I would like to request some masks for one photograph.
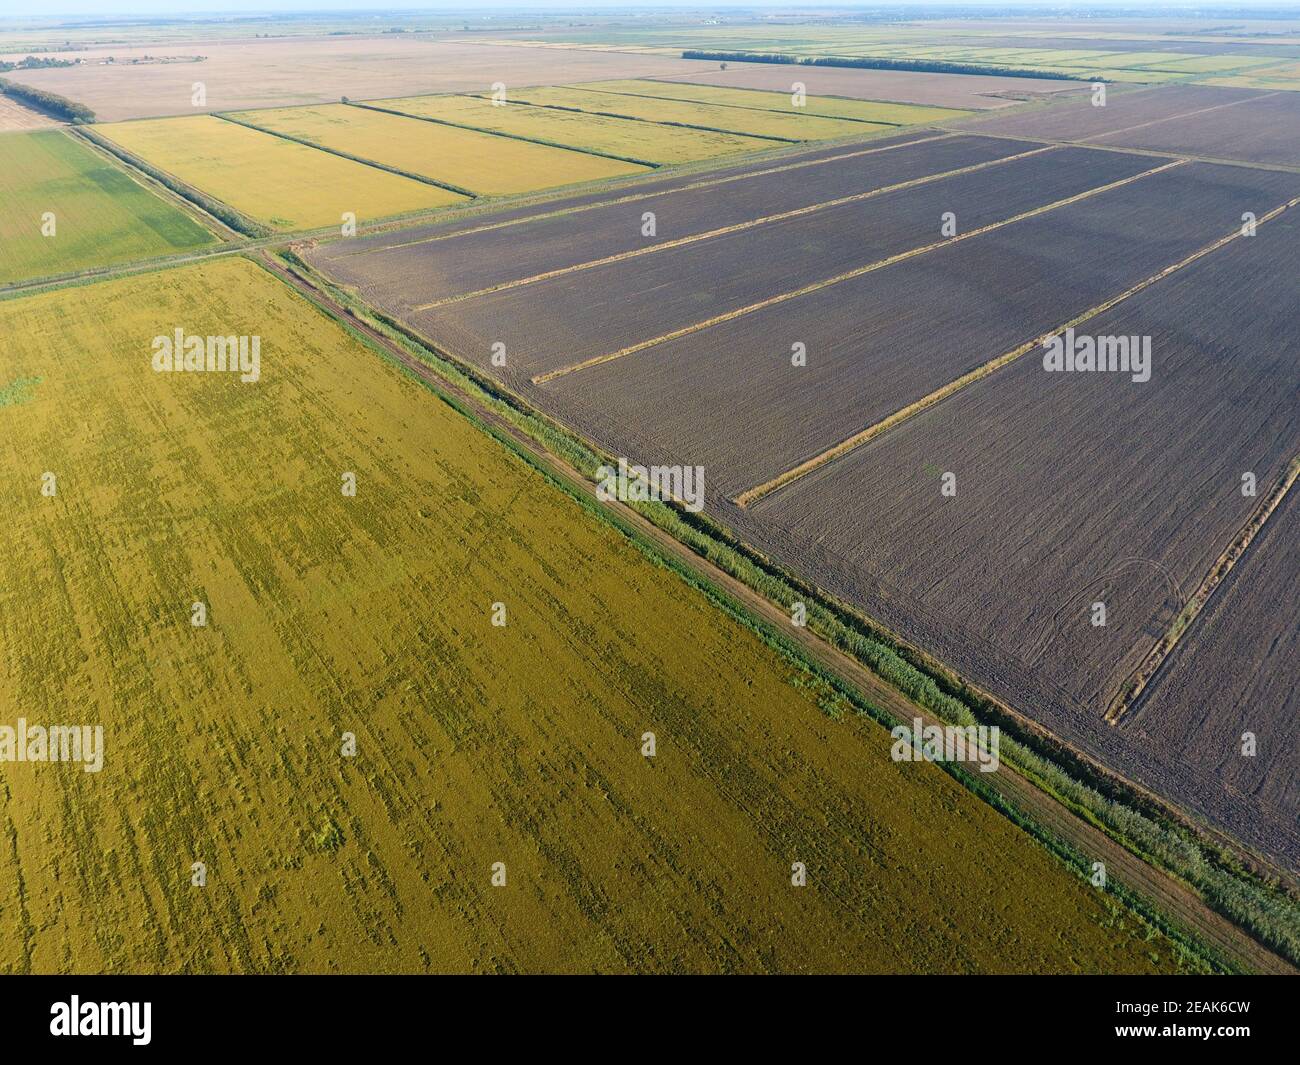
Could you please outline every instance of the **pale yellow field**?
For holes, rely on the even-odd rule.
[[[780,111],[796,114],[900,125],[945,121],[965,116],[972,112],[947,108],[807,95],[803,106],[795,106],[792,93],[741,89],[649,79],[586,83],[581,88],[755,109]],[[792,84],[800,79],[796,71],[791,77]]]
[[[344,212],[353,212],[360,223],[466,201],[458,194],[209,116],[194,117],[137,121],[96,126],[96,130],[148,162],[251,217],[282,231],[341,225]]]
[[[102,726],[103,765],[0,761],[0,972],[979,971],[1144,972],[1172,968],[1171,951],[1004,818],[933,764],[892,762],[886,730],[845,710],[844,698],[585,510],[521,459],[246,259],[231,258],[0,303],[0,550],[0,724]],[[180,327],[189,335],[258,335],[262,346],[256,382],[226,372],[154,373],[153,340]],[[793,862],[807,865],[807,886],[791,886]],[[355,473],[356,495],[342,493],[344,472]]]
[[[507,195],[643,172],[648,168],[635,164],[399,116],[341,104],[316,107],[280,109],[245,113],[239,117],[258,126],[441,181],[479,195]]]
[[[414,115],[424,115],[495,131],[661,164],[681,163],[744,152],[771,149],[772,142],[731,134],[646,123],[634,120],[530,106],[516,101],[500,107],[483,98],[466,96],[433,96],[377,101],[376,105]]]
[[[650,122],[686,124],[754,136],[799,141],[863,136],[884,130],[889,127],[824,117],[703,104],[685,100],[678,101],[593,91],[583,87],[520,89],[512,95],[525,102],[571,108],[589,112],[622,115]]]

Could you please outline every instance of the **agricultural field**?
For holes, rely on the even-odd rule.
[[[1300,974],[1300,750],[1295,741],[1300,582],[1300,20],[1247,8],[1220,18],[1144,13],[836,12],[786,9],[245,12],[0,17],[0,654],[0,974]],[[970,1015],[1000,1013],[1024,1042],[1160,1022],[1129,1002],[1251,1002],[1254,1036],[1287,1022],[1256,996],[1145,985],[1144,997],[973,986]],[[182,992],[186,1019],[159,993],[52,1005],[48,1035],[99,1035],[155,998],[158,1046],[224,1031],[216,1017],[287,1017],[285,1001],[234,980],[233,1003]],[[383,1015],[333,982],[296,1013],[293,1038],[347,1045],[322,1018]]]
[[[726,132],[767,139],[770,143],[858,137],[889,130],[890,125],[783,112],[760,110],[605,92],[583,87],[552,87],[519,90],[514,97],[525,104],[636,119],[648,123],[660,123]]]
[[[0,168],[0,284],[165,255],[216,243],[217,237],[192,217],[143,186],[115,162],[70,135],[52,130],[0,135],[4,164]],[[51,235],[43,235],[46,214],[53,215]]]
[[[516,102],[498,106],[485,98],[470,96],[431,96],[378,101],[371,105],[417,117],[425,117],[510,136],[536,140],[624,159],[657,165],[693,162],[710,158],[769,149],[772,143],[733,134],[663,125],[653,125],[635,120],[533,106]]]
[[[817,578],[864,598],[873,613],[925,635],[931,646],[1020,705],[1033,705],[1051,729],[1099,752],[1144,784],[1175,796],[1272,854],[1294,854],[1300,839],[1293,819],[1296,763],[1286,699],[1295,666],[1275,644],[1294,638],[1293,618],[1269,617],[1290,578],[1282,572],[1296,528],[1277,512],[1210,615],[1195,621],[1170,677],[1157,677],[1147,709],[1113,729],[1101,719],[1148,648],[1169,628],[1196,586],[1300,451],[1299,368],[1288,345],[1288,311],[1300,296],[1294,224],[1268,223],[1077,328],[1093,336],[1150,336],[1150,381],[1136,384],[1128,375],[1044,373],[1041,348],[754,505],[754,521],[772,526],[768,539]],[[1268,742],[1251,764],[1241,759],[1239,718],[1251,719]],[[939,493],[941,471],[956,473],[956,496]],[[1255,473],[1258,496],[1241,492],[1243,470]],[[1092,624],[1091,603],[1107,605],[1106,625]],[[1202,671],[1195,696],[1186,686],[1188,668]],[[1159,425],[1159,448],[1141,445]],[[1232,610],[1242,595],[1258,598]]]
[[[761,110],[902,126],[942,122],[961,117],[968,113],[962,110],[832,97],[805,96],[803,103],[795,104],[791,92],[768,92],[650,79],[588,83],[583,90],[617,93]]]
[[[230,258],[1,303],[0,379],[7,381],[0,466],[9,575],[0,594],[6,702],[33,720],[93,719],[104,727],[101,770],[36,763],[5,767],[3,904],[15,919],[0,923],[0,968],[10,972],[263,972],[766,971],[1157,972],[1175,968],[1167,945],[1109,914],[1099,894],[936,765],[891,761],[886,731],[841,709],[844,697],[583,508],[535,470],[248,260]],[[155,335],[258,336],[257,374],[154,372]],[[807,862],[808,888],[791,889],[791,862]],[[654,759],[639,751],[647,729],[658,737]],[[339,491],[343,473],[355,474],[355,496]]]
[[[214,112],[337,102],[343,96],[359,101],[440,92],[487,92],[497,80],[517,86],[689,73],[715,66],[672,56],[650,56],[575,49],[535,48],[390,36],[360,39],[322,37],[306,40],[263,39],[191,42],[188,46],[168,45],[167,54],[188,57],[188,62],[132,63],[160,50],[154,45],[100,49],[99,56],[116,58],[112,65],[95,61],[95,53],[53,53],[88,59],[84,66],[13,71],[11,79],[87,104],[103,122],[195,114],[194,81],[204,83],[206,104],[196,110]]]
[[[259,128],[436,181],[474,196],[507,195],[646,172],[644,165],[396,115],[367,108],[339,104],[242,113],[236,117]]]
[[[712,491],[728,499],[777,477],[966,373],[1040,336],[1239,228],[1242,211],[1262,213],[1300,194],[1300,182],[1292,175],[1187,164],[949,245],[653,344],[610,362],[581,369],[539,386],[542,405],[596,409],[610,450],[645,454],[655,462],[704,464]],[[735,423],[706,417],[704,412],[744,405],[747,417]],[[808,365],[794,366],[789,355],[795,342],[805,346]],[[534,312],[546,303],[544,288],[529,286]],[[977,282],[985,299],[962,299]],[[1098,187],[1115,180],[1114,171],[1101,170]],[[933,243],[933,228],[918,239],[917,247]],[[443,310],[462,314],[463,303]],[[1147,174],[1149,158],[1135,168]],[[558,349],[572,363],[571,348]]]
[[[1278,92],[1209,112],[1166,119],[1137,130],[1123,130],[1097,136],[1096,143],[1293,167],[1300,166],[1300,97],[1284,92]]]
[[[857,558],[852,547],[865,519],[820,483],[857,484],[870,507],[926,489],[946,466],[939,443],[928,459],[878,470],[874,443],[740,510],[730,500],[824,452],[984,363],[1014,351],[1236,233],[1247,210],[1261,218],[1300,195],[1300,177],[1287,173],[964,136],[935,140],[803,168],[783,187],[780,173],[664,194],[660,213],[683,223],[674,203],[697,204],[701,222],[674,230],[667,247],[641,247],[616,233],[645,206],[634,200],[397,243],[391,236],[358,250],[327,246],[308,257],[456,357],[496,376],[609,452],[656,463],[704,466],[709,509],[753,543],[940,653],[1016,705],[1043,706],[1039,720],[1137,779],[1165,784],[1200,813],[1279,856],[1291,850],[1277,812],[1223,799],[1203,804],[1166,769],[1143,772],[1128,744],[1100,726],[1106,700],[1179,608],[1158,568],[1129,567],[1104,577],[1115,620],[1088,655],[1065,654],[1074,629],[1042,630],[1087,579],[1071,569],[1078,554],[1049,538],[1051,511],[1017,518],[1036,585],[1008,581],[996,566],[979,567],[993,586],[1030,604],[1000,641],[987,636],[993,617],[1010,609],[1000,598],[917,571],[926,599],[901,578],[920,533],[881,534],[889,559]],[[1202,401],[1252,406],[1265,422],[1237,420],[1234,452],[1192,407],[1209,367],[1148,394],[1166,405],[1125,412],[1143,424],[1161,424],[1186,408],[1188,444],[1170,444],[1169,461],[1198,454],[1221,473],[1247,459],[1252,443],[1272,441],[1257,467],[1273,476],[1286,456],[1288,388],[1278,383],[1285,347],[1275,337],[1249,333],[1241,350],[1267,349],[1275,361],[1233,363],[1239,378]],[[994,413],[1006,374],[1035,376],[1031,355],[908,423],[951,441],[964,439],[967,424],[1006,427],[979,437],[992,461],[1005,453],[1005,432],[1025,424],[1024,447],[1049,460],[1038,426],[1062,422],[1058,400],[1026,385],[1026,412]],[[1166,558],[1182,585],[1195,580],[1250,509],[1203,497],[1213,477],[1188,460],[1186,482],[1169,476],[1170,491],[1187,499],[1186,515],[1145,528],[1144,557]],[[705,227],[710,197],[722,211],[739,186],[800,189],[815,175],[825,197],[786,219]],[[837,169],[848,187],[903,187],[824,207]],[[1110,492],[1061,463],[1042,474],[1070,476],[1080,499]],[[969,557],[989,541],[991,514],[963,525]],[[1293,231],[1285,215],[1258,245],[1257,263],[1275,262],[1274,242]],[[1218,250],[1228,274],[1241,277],[1241,300],[1248,298],[1257,275]],[[995,228],[947,243],[938,230],[945,210],[955,213],[961,233]],[[1078,414],[1080,426],[1115,397],[1100,385]],[[536,255],[502,267],[500,250],[525,243]],[[1026,504],[1053,497],[1044,482],[1025,486]],[[1070,525],[1081,544],[1091,526],[1071,510]],[[995,396],[966,417],[948,413],[983,396]],[[1187,278],[1208,292],[1219,282],[1188,268]],[[599,318],[586,313],[592,290],[605,294]],[[1155,312],[1172,338],[1179,310]],[[1011,490],[998,480],[985,499],[990,508]],[[715,419],[706,412],[744,408],[745,419]],[[1256,305],[1285,307],[1294,302],[1278,291]],[[506,368],[488,359],[496,342],[506,346]],[[792,367],[789,350],[803,344],[808,364]],[[1066,443],[1079,462],[1091,460],[1087,447]],[[1134,542],[1137,533],[1117,523],[1114,536]],[[999,477],[1022,476],[1021,466],[1008,464]],[[1271,283],[1295,284],[1283,269]],[[928,553],[935,566],[950,554]]]
[[[1168,772],[1179,772],[1188,791],[1202,791],[1207,807],[1216,801],[1214,782],[1224,782],[1235,795],[1250,796],[1253,803],[1269,811],[1294,811],[1300,803],[1300,768],[1291,734],[1300,711],[1300,689],[1294,683],[1294,664],[1300,657],[1295,620],[1277,605],[1300,600],[1300,493],[1293,489],[1265,526],[1218,596],[1212,599],[1181,646],[1176,648],[1144,700],[1121,719],[1121,727],[1136,747],[1167,752]],[[1243,758],[1241,745],[1247,731],[1255,735],[1259,753]]]
[[[1002,142],[1019,151],[973,172],[910,183],[900,190],[876,195],[858,194],[848,202],[699,241],[474,297],[412,315],[411,322],[438,344],[485,368],[490,366],[491,344],[499,341],[507,346],[509,374],[516,384],[662,338],[791,292],[944,240],[940,224],[945,211],[952,211],[972,231],[1150,170],[1148,159],[1079,149],[1042,151],[1030,145]],[[606,304],[597,323],[584,311],[593,290],[603,292]],[[789,309],[779,304],[762,317],[767,324],[779,321]],[[726,377],[735,384],[756,385],[753,371]],[[698,338],[701,356],[716,339],[707,329]],[[727,269],[734,261],[751,264],[743,273]],[[717,361],[704,357],[701,369],[717,368]],[[637,298],[641,293],[654,293],[653,300]]]
[[[0,133],[49,129],[58,128],[62,122],[50,116],[26,106],[11,96],[0,93]]]
[[[1023,100],[1081,93],[1085,87],[1069,82],[1044,79],[805,66],[795,67],[758,63],[728,62],[722,70],[718,64],[700,62],[701,71],[669,74],[653,79],[740,89],[791,93],[794,81],[804,84],[808,93],[824,99],[831,96],[879,102],[888,101],[966,110],[995,110],[1010,107]]]
[[[95,130],[148,163],[274,229],[284,231],[339,225],[345,213],[355,213],[358,223],[467,201],[464,195],[369,166],[209,115],[190,118],[138,121],[97,126]]]
[[[1006,39],[1000,42],[976,37],[949,43],[929,33],[893,28],[857,32],[847,29],[771,24],[757,35],[750,29],[721,26],[686,27],[657,31],[605,27],[587,31],[557,31],[534,41],[558,45],[596,45],[655,54],[702,52],[739,60],[745,55],[773,55],[809,59],[828,57],[876,60],[947,62],[987,67],[991,73],[1002,67],[1051,75],[1101,74],[1118,82],[1160,81],[1164,72],[1186,75],[1209,71],[1247,70],[1278,58],[1260,54],[1247,46],[1203,54],[1194,42],[1178,42],[1177,49],[1147,48],[1145,41],[1128,42],[1128,48],[1060,47],[1074,42]],[[1284,49],[1279,55],[1290,57],[1294,50]]]
[[[1044,138],[1197,155],[1211,158],[1280,165],[1300,165],[1300,99],[1283,92],[1264,92],[1197,85],[1108,94],[1106,107],[1093,107],[1088,100],[1073,101],[1013,115],[974,118],[962,122],[974,131],[1029,138]]]
[[[1010,157],[1036,147],[1030,144],[999,139],[917,133],[910,137],[744,167],[725,174],[661,181],[613,196],[606,193],[520,211],[487,225],[481,219],[377,235],[352,242],[324,244],[307,252],[309,258],[384,306],[404,312],[429,302],[456,297],[552,271],[693,238],[731,226],[743,226],[774,215],[809,209],[840,199]],[[654,237],[642,236],[640,220],[646,210],[654,211],[658,225]]]

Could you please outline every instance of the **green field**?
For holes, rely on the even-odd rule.
[[[61,130],[0,134],[0,284],[170,254],[214,243],[217,237],[192,217],[132,179],[120,166]],[[45,213],[53,213],[53,236],[42,235]]]
[[[252,972],[765,971],[1148,972],[1175,968],[1172,949],[935,764],[893,762],[888,734],[827,682],[719,605],[478,427],[247,259],[233,258],[0,302],[0,486],[6,578],[0,586],[0,668],[10,717],[103,727],[102,769],[39,761],[0,764],[0,972]],[[227,371],[156,373],[157,338],[180,328],[189,336],[257,336],[261,363],[253,381]],[[806,865],[807,886],[791,885],[794,862]]]
[[[681,163],[771,148],[771,142],[732,134],[652,124],[629,119],[532,106],[515,101],[500,107],[481,97],[437,95],[378,101],[374,105],[408,114],[434,118],[517,137],[523,137],[655,164]]]

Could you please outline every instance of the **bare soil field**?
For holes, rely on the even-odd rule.
[[[0,94],[0,133],[57,128],[65,124],[57,119],[24,105],[19,101],[5,94]]]
[[[1269,164],[1300,166],[1300,93],[1278,91],[1227,108],[1157,122],[1140,128],[1101,135],[1095,138],[1097,143]]]
[[[672,72],[645,76],[677,81],[790,93],[794,82],[803,83],[809,96],[836,96],[857,99],[889,101],[978,110],[987,110],[1011,106],[1022,100],[1065,93],[1076,94],[1083,91],[1078,84],[1057,80],[899,71],[728,62],[724,71],[716,61],[690,61],[701,67],[713,68],[699,72]]]
[[[1294,611],[1279,606],[1300,602],[1300,494],[1292,490],[1158,673],[1143,701],[1121,719],[1120,727],[1137,744],[1166,753],[1189,790],[1214,792],[1220,788],[1282,813],[1300,808],[1300,751],[1294,740],[1295,724],[1300,718],[1300,685],[1296,684],[1296,663],[1300,661],[1300,631]],[[1257,754],[1243,757],[1243,735],[1250,731],[1256,738]]]
[[[710,491],[730,498],[810,458],[967,372],[1042,335],[1240,227],[1242,211],[1265,212],[1300,193],[1300,179],[1290,174],[1207,164],[1186,164],[1133,183],[594,367],[563,376],[537,389],[542,405],[575,420],[616,451],[647,461],[704,464]],[[806,345],[807,366],[791,366],[791,347],[796,342]],[[722,410],[744,412],[744,418],[716,418]]]
[[[514,383],[662,337],[706,320],[941,240],[943,213],[953,212],[966,232],[1151,169],[1149,158],[1085,149],[1051,149],[1036,155],[689,244],[474,297],[413,315],[412,321],[420,331],[462,357],[488,367],[492,342],[506,344],[510,377]],[[601,293],[602,313],[590,314],[591,293]]]
[[[1202,86],[1170,86],[1129,92],[1109,92],[1105,107],[1094,107],[1088,99],[1060,103],[1011,115],[966,119],[953,124],[979,132],[1029,138],[1131,147],[1251,162],[1300,165],[1300,96],[1290,93]]]
[[[765,164],[757,175],[717,185],[715,174],[667,183],[648,184],[584,199],[585,203],[616,201],[584,211],[483,230],[506,216],[496,214],[458,228],[470,229],[462,235],[444,236],[452,227],[427,227],[364,240],[333,242],[307,254],[310,260],[389,308],[403,313],[424,304],[609,256],[657,245],[846,196],[1033,150],[1036,145],[992,138],[953,137],[918,132],[915,146],[888,147],[899,141],[871,142],[862,148],[841,148],[826,161],[793,168],[777,161]],[[655,235],[643,236],[643,214],[651,210],[655,216]],[[703,187],[681,189],[681,185],[702,182]],[[568,199],[542,212],[571,205]]]
[[[1293,666],[1284,652],[1296,639],[1294,612],[1276,610],[1294,579],[1295,518],[1278,511],[1178,651],[1137,720],[1112,728],[1102,718],[1118,688],[1179,614],[1190,594],[1300,449],[1300,370],[1289,342],[1300,286],[1293,224],[1266,223],[1255,237],[1238,239],[1079,327],[1080,334],[1151,337],[1151,380],[1141,384],[1119,373],[1045,373],[1041,347],[857,450],[758,502],[741,521],[774,554],[901,630],[1035,718],[1138,780],[1291,864],[1300,863],[1300,839],[1294,820]],[[1248,766],[1228,747],[1252,721],[1271,740]],[[1259,497],[1242,495],[1242,472],[1258,477]],[[943,473],[956,474],[956,495],[940,494]],[[1095,602],[1106,604],[1105,627],[1092,624]],[[1198,655],[1194,642],[1213,642]]]
[[[671,57],[570,49],[528,48],[386,37],[369,40],[351,38],[178,43],[167,47],[169,52],[203,55],[204,61],[132,65],[129,59],[158,51],[157,46],[111,50],[117,61],[111,65],[92,62],[76,67],[14,71],[7,77],[87,104],[101,121],[332,102],[343,96],[361,100],[439,92],[488,91],[498,80],[511,87],[655,75],[695,73],[705,64]],[[206,85],[206,103],[197,106],[192,102],[194,82]]]

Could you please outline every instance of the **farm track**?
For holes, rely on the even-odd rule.
[[[824,451],[775,477],[738,495],[734,501],[738,506],[747,507],[827,464],[840,458],[1023,356],[1051,338],[1102,314],[1140,292],[1223,247],[1242,235],[1239,228],[1147,278],[1119,294],[1083,312],[1049,332],[1035,338],[993,359]],[[1261,216],[1257,224],[1266,223],[1300,203],[1300,198],[1295,198]]]
[[[438,374],[424,362],[384,336],[307,279],[263,253],[265,264],[274,274],[362,334],[438,392],[448,393],[474,411],[476,417],[529,453],[572,492],[617,514],[622,522],[667,555],[700,574],[748,610],[794,642],[814,660],[855,685],[872,703],[904,722],[918,716],[928,723],[942,723],[859,663],[805,628],[790,627],[784,610],[706,560],[629,507],[617,501],[598,503],[594,488],[581,473]],[[1107,871],[1134,892],[1156,904],[1161,911],[1238,966],[1259,973],[1296,974],[1298,970],[1211,909],[1189,886],[1139,859],[1098,828],[1081,819],[1016,771],[993,774],[998,779],[989,782],[1008,802],[1080,852],[1106,863]]]
[[[677,339],[782,303],[790,301],[927,253],[956,244],[1075,203],[1183,165],[1184,160],[1175,160],[1150,170],[1096,187],[1063,199],[1022,212],[1010,218],[986,225],[944,240],[930,243],[722,314],[660,336],[648,339],[607,354],[594,357],[535,376],[531,383],[541,385],[572,373],[621,359],[651,347]]]

